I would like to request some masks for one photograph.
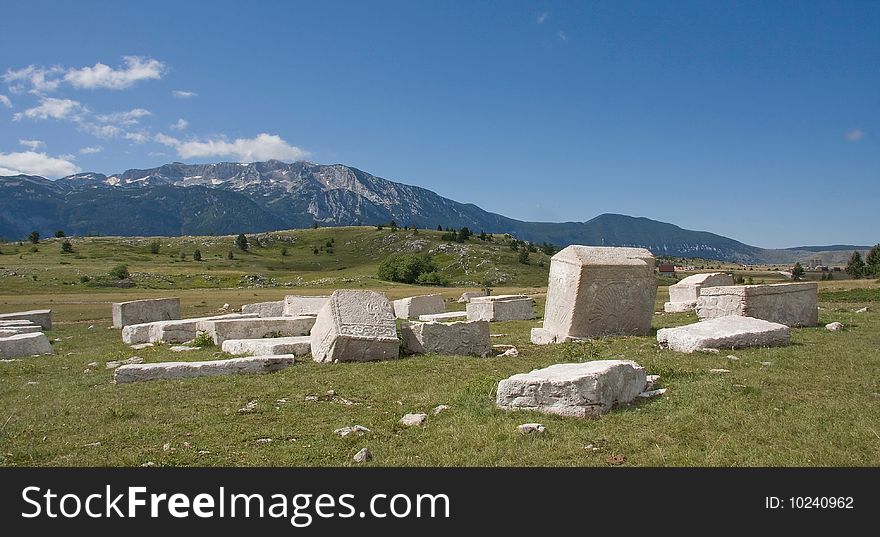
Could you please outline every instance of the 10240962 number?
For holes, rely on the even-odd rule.
[[[818,497],[820,496],[808,497],[792,497],[788,498],[789,507],[797,509],[854,509],[854,501],[853,497]]]

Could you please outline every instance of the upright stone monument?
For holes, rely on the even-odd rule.
[[[445,310],[444,300],[440,294],[430,294],[404,298],[394,301],[393,305],[396,316],[400,319],[404,319],[417,318],[422,315],[426,315],[443,313]]]
[[[287,295],[285,297],[282,312],[283,316],[317,315],[320,310],[328,302],[329,296],[309,296]]]
[[[668,313],[673,313],[691,311],[695,308],[702,287],[729,286],[734,285],[733,279],[730,275],[725,273],[715,272],[716,273],[695,274],[687,277],[675,284],[669,287],[670,301],[665,303],[664,307],[664,311]]]
[[[543,327],[532,329],[531,341],[536,344],[560,343],[573,339],[620,335],[645,335],[650,332],[657,286],[654,271],[654,257],[647,249],[619,247],[597,247],[572,245],[555,254],[551,259],[547,299]]]
[[[311,349],[313,360],[320,362],[368,361],[394,359],[398,359],[400,341],[397,335],[394,308],[385,295],[374,291],[358,290],[336,290],[318,314],[315,324],[311,331]]]
[[[752,317],[793,327],[806,327],[818,325],[818,284],[814,282],[753,285],[744,285],[702,288],[695,310],[701,320],[733,315]]]

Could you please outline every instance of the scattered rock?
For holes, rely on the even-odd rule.
[[[495,344],[497,345],[492,345],[492,349],[496,356],[505,357],[517,357],[519,354],[518,350],[515,346],[507,344]]]
[[[99,440],[98,442],[88,443],[90,444],[86,444],[82,447],[96,447],[101,446],[101,442]]]
[[[830,331],[837,331],[841,330],[845,327],[842,323],[838,322],[833,322],[828,324],[827,325],[826,323],[825,328]]]
[[[506,337],[510,334],[490,334],[490,338],[501,337]]]
[[[658,388],[660,389],[647,390],[640,393],[637,397],[645,399],[651,398],[665,394],[667,392],[667,388]]]
[[[288,399],[284,398],[282,398],[276,400],[276,404],[284,404],[288,403]]]
[[[89,325],[87,329],[90,330],[92,330],[96,327],[93,325]]]
[[[261,439],[257,439],[256,442],[258,444],[267,444],[272,442],[274,440],[271,438],[259,438]]]
[[[517,426],[517,429],[520,434],[544,434],[546,430],[545,425],[538,423],[528,423]]]
[[[37,381],[29,381],[25,384],[30,385],[37,385],[40,383]]]
[[[769,366],[773,363],[769,362],[763,361],[758,363],[761,365],[764,366]]]
[[[131,345],[130,348],[134,350],[141,350],[147,348],[152,347],[155,345],[152,343],[141,343],[143,344],[139,344]]]
[[[249,400],[244,407],[238,409],[238,413],[241,414],[251,413],[255,411],[257,406],[257,400]]]
[[[355,425],[353,426],[347,426],[334,430],[334,434],[336,434],[342,437],[346,437],[353,434],[359,436],[361,436],[372,431],[368,428],[360,425]]]
[[[449,405],[441,404],[432,409],[432,413],[433,415],[437,415],[449,409],[451,407],[447,406]]]
[[[710,373],[714,373],[718,374],[729,373],[730,371],[731,370],[720,368],[716,368],[708,370]]]
[[[427,418],[427,414],[421,413],[409,413],[400,418],[399,424],[406,427],[419,426],[423,425]]]
[[[140,364],[144,362],[143,358],[136,356],[123,360],[119,361],[109,361],[104,365],[108,369],[115,369],[123,365]]]
[[[725,357],[729,360],[737,361],[740,359],[736,356],[732,355],[729,355]]]
[[[177,346],[172,346],[170,347],[170,351],[175,352],[183,352],[195,350],[198,350],[198,347],[194,347],[183,345],[175,345]]]
[[[354,462],[361,463],[368,462],[372,460],[373,456],[371,452],[368,448],[363,448],[354,455],[353,460]]]
[[[622,465],[627,461],[626,456],[618,454],[610,455],[605,461],[610,465]]]
[[[706,348],[702,348],[697,350],[699,352],[713,354],[718,354],[720,353],[719,349]]]
[[[331,389],[326,392],[326,395],[331,398],[336,396],[336,391]]]
[[[318,396],[312,395],[308,395],[303,399],[307,402],[316,402],[319,400]]]
[[[868,307],[864,307],[855,311],[857,313],[866,313],[870,310],[869,309]]]
[[[148,461],[140,465],[142,467],[154,467],[155,465],[156,464],[152,461]]]
[[[653,390],[657,382],[659,381],[660,375],[646,375],[646,382],[645,387],[643,391],[648,391]]]
[[[170,442],[166,442],[163,446],[163,448],[162,448],[164,452],[168,452],[172,450]]]
[[[96,367],[98,364],[98,362],[94,361],[87,363],[87,367]]]

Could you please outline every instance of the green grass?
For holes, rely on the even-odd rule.
[[[270,375],[207,378],[115,385],[104,362],[138,356],[149,362],[210,359],[221,356],[215,346],[174,354],[164,345],[135,352],[121,342],[119,331],[110,329],[110,302],[149,296],[181,296],[184,316],[210,315],[222,306],[277,299],[291,293],[326,294],[327,288],[362,284],[395,298],[430,291],[443,292],[448,309],[463,309],[455,300],[465,287],[430,289],[367,280],[377,259],[347,268],[347,279],[360,273],[364,280],[307,287],[156,289],[92,289],[38,279],[38,285],[7,286],[16,276],[0,276],[0,313],[49,306],[55,311],[54,355],[0,363],[0,466],[139,465],[149,462],[162,466],[277,465],[281,466],[348,465],[358,449],[367,445],[376,457],[370,465],[429,466],[496,465],[607,466],[623,455],[626,466],[877,466],[880,456],[880,312],[854,313],[872,300],[821,301],[820,325],[838,320],[848,327],[839,333],[817,328],[794,329],[790,347],[688,355],[658,349],[654,336],[613,338],[551,346],[531,346],[527,334],[541,321],[492,323],[493,343],[512,343],[520,349],[519,358],[481,358],[431,355],[406,357],[396,361],[354,364],[317,364],[306,358],[290,368]],[[529,412],[504,412],[493,407],[497,382],[513,374],[552,364],[610,358],[631,358],[661,377],[666,396],[617,410],[593,420],[566,419]],[[107,257],[75,260],[64,266],[95,273],[124,262],[134,270],[152,274],[199,274],[193,262],[171,263],[165,251],[155,261],[140,252],[125,239],[92,239]],[[537,297],[541,315],[545,288],[535,284],[539,267],[523,267],[527,274],[495,292],[527,292]],[[243,273],[259,268],[267,278],[328,278],[329,272],[273,271],[260,264],[272,256],[254,253]],[[407,412],[428,412],[441,403],[452,407],[420,428],[404,429],[396,423]],[[822,295],[856,289],[876,297],[877,282],[821,282]],[[696,321],[694,314],[657,314],[654,329]],[[373,430],[361,438],[338,438],[332,430],[357,423]],[[547,435],[523,438],[514,429],[526,421],[546,424]],[[314,239],[317,233],[339,233],[338,229],[297,232]],[[251,400],[258,401],[254,413],[237,412]],[[659,288],[657,308],[667,299],[666,288]],[[0,264],[9,270],[8,255],[4,244]],[[711,368],[729,368],[730,374],[712,374]],[[359,228],[367,241],[375,230]],[[41,253],[62,255],[42,244]],[[139,254],[148,258],[139,264],[131,259]],[[236,281],[236,267],[226,267]],[[509,249],[499,255],[516,257]]]

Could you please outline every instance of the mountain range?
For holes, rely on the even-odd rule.
[[[423,188],[390,181],[345,165],[320,165],[302,161],[291,163],[274,160],[263,162],[189,165],[177,162],[150,169],[132,169],[120,174],[81,173],[52,181],[39,176],[23,175],[0,177],[0,238],[21,239],[35,229],[45,236],[59,229],[71,235],[167,236],[190,235],[223,235],[320,226],[372,225],[396,221],[400,226],[468,228],[475,232],[509,233],[520,239],[563,246],[573,244],[646,247],[657,255],[714,259],[744,263],[789,263],[798,260],[829,257],[826,263],[834,263],[854,249],[868,249],[860,246],[808,247],[780,250],[761,249],[710,232],[686,230],[669,223],[617,214],[603,214],[585,222],[546,223],[521,221],[483,210],[476,205],[456,202]]]

